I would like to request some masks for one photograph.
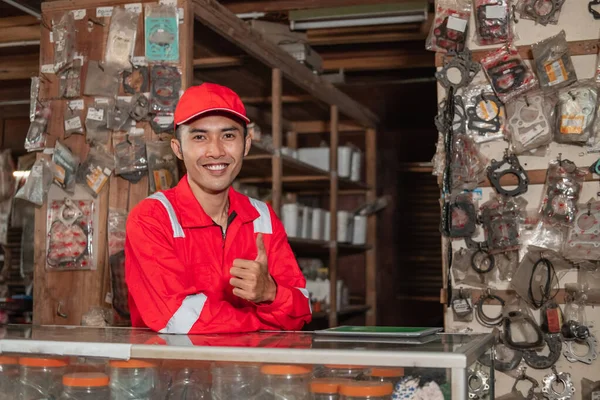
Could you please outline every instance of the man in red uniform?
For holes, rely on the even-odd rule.
[[[126,257],[126,280],[129,291],[132,326],[147,327],[161,333],[193,334],[208,333],[244,332],[260,330],[297,330],[311,320],[310,302],[304,279],[289,245],[283,226],[269,205],[236,192],[231,185],[242,167],[242,161],[252,145],[245,126],[249,121],[240,98],[230,89],[215,84],[206,83],[188,89],[181,98],[175,112],[176,138],[171,140],[172,152],[185,163],[187,173],[175,188],[154,194],[132,209],[127,222]]]

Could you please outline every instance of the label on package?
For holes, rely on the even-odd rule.
[[[54,38],[53,33],[51,30],[49,33],[49,41],[50,43],[54,43]]]
[[[64,185],[65,181],[65,175],[66,177],[65,169],[60,165],[55,163],[54,168],[55,166],[55,171],[54,178],[60,185]]]
[[[82,128],[81,119],[77,116],[72,118],[65,121],[65,131],[78,130]]]
[[[88,107],[87,119],[97,121],[103,121],[104,119],[104,110],[102,109],[98,109],[91,107],[89,109]]]
[[[129,3],[131,4],[126,4],[124,7],[127,11],[139,14],[142,12],[142,4],[140,3]]]
[[[177,4],[177,0],[159,0],[159,4],[164,5],[169,5],[176,6]]]
[[[563,82],[567,79],[568,74],[564,65],[562,58],[553,62],[544,65],[545,72],[548,78],[549,86],[557,85]]]
[[[108,6],[104,7],[98,7],[96,10],[96,17],[100,18],[101,17],[110,17],[112,16],[113,8],[112,6]]]
[[[184,21],[184,9],[182,8],[178,8],[178,14],[179,24],[182,24]]]
[[[84,9],[81,9],[77,10],[73,10],[72,13],[74,17],[74,20],[81,20],[85,18],[86,14],[86,10]]]
[[[172,124],[174,121],[174,116],[172,115],[159,115],[154,118],[153,121],[159,125],[165,125]]]
[[[109,104],[109,99],[107,98],[99,97],[95,99],[95,103],[98,104]]]
[[[90,173],[86,177],[86,182],[89,188],[93,190],[97,195],[101,190],[108,180],[109,175],[105,174],[100,166],[95,167],[97,168],[92,169]]]
[[[70,100],[68,104],[70,109],[75,110],[83,110],[84,108],[84,101],[83,99],[79,99],[77,100]]]
[[[143,135],[145,132],[144,128],[131,127],[129,131],[129,134],[132,135]]]
[[[447,26],[448,29],[454,30],[460,32],[465,32],[467,25],[468,21],[465,19],[460,18],[456,16],[449,16]]]
[[[103,173],[108,176],[110,176],[112,172],[109,168],[104,168],[104,169]]]
[[[41,73],[49,74],[53,74],[55,72],[55,68],[53,64],[46,64],[41,66]]]
[[[460,314],[464,314],[468,313],[472,311],[472,308],[467,299],[456,299],[453,303],[453,308],[456,313],[460,315]]]
[[[583,130],[585,118],[583,115],[561,115],[560,132],[562,134],[576,134],[578,135],[583,133]]]
[[[130,103],[132,99],[132,96],[117,96],[117,100],[120,101],[124,101],[128,103]]]
[[[506,16],[506,9],[504,6],[500,5],[490,5],[492,6],[487,6],[485,10],[486,19],[504,19]]]
[[[171,174],[169,170],[162,169],[153,171],[153,175],[155,184],[156,191],[166,190],[171,188],[172,180],[173,180]]]
[[[132,57],[132,62],[134,66],[147,66],[147,61],[145,57],[143,56],[135,56],[137,57]]]

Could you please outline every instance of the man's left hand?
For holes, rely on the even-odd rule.
[[[232,277],[229,283],[234,287],[233,294],[244,299],[255,303],[272,302],[275,298],[277,290],[277,286],[269,272],[266,252],[262,236],[262,234],[258,234],[256,239],[257,251],[257,256],[254,261],[239,259],[233,260],[233,266],[230,270]]]

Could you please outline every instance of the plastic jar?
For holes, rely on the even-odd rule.
[[[108,375],[101,373],[87,373],[73,373],[65,375],[62,380],[63,386],[63,391],[58,400],[104,400],[110,398],[109,379]]]
[[[255,397],[259,393],[261,388],[260,369],[260,364],[254,364],[216,363],[211,367],[212,383],[211,395],[213,400],[246,400]]]
[[[290,365],[266,365],[261,368],[261,372],[263,376],[263,394],[262,399],[292,400],[307,399],[309,396],[309,384],[311,379],[312,369],[304,366]]]
[[[359,381],[342,384],[339,390],[340,396],[340,400],[390,400],[393,392],[393,385],[388,382]]]
[[[18,391],[17,390],[19,379],[19,370],[18,357],[0,356],[0,400],[13,400],[17,398]]]
[[[347,383],[352,382],[348,379],[326,378],[322,378],[320,379],[313,379],[310,383],[310,389],[312,400],[339,400],[339,389],[341,385]]]
[[[111,400],[152,400],[156,394],[158,383],[158,372],[157,365],[149,361],[137,360],[131,360],[127,361],[109,361]]]
[[[34,400],[58,397],[62,391],[62,378],[66,371],[68,364],[67,360],[63,359],[47,358],[36,358],[24,357],[19,359],[20,372],[19,389],[19,400]]]
[[[365,380],[381,382],[388,382],[394,385],[404,376],[404,368],[370,368],[365,374],[363,378]]]
[[[160,373],[161,387],[161,399],[185,400],[209,400],[211,396],[210,369],[210,363],[191,361],[168,360],[163,362]]]
[[[367,370],[366,366],[348,365],[325,365],[323,374],[325,377],[338,378],[357,379],[364,374]]]

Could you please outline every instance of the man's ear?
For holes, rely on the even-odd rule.
[[[173,152],[177,157],[178,159],[183,160],[182,148],[181,143],[178,139],[174,138],[172,138],[170,143]]]
[[[245,140],[245,147],[244,156],[247,156],[251,147],[252,139],[252,138],[250,134],[247,134],[244,140]]]

